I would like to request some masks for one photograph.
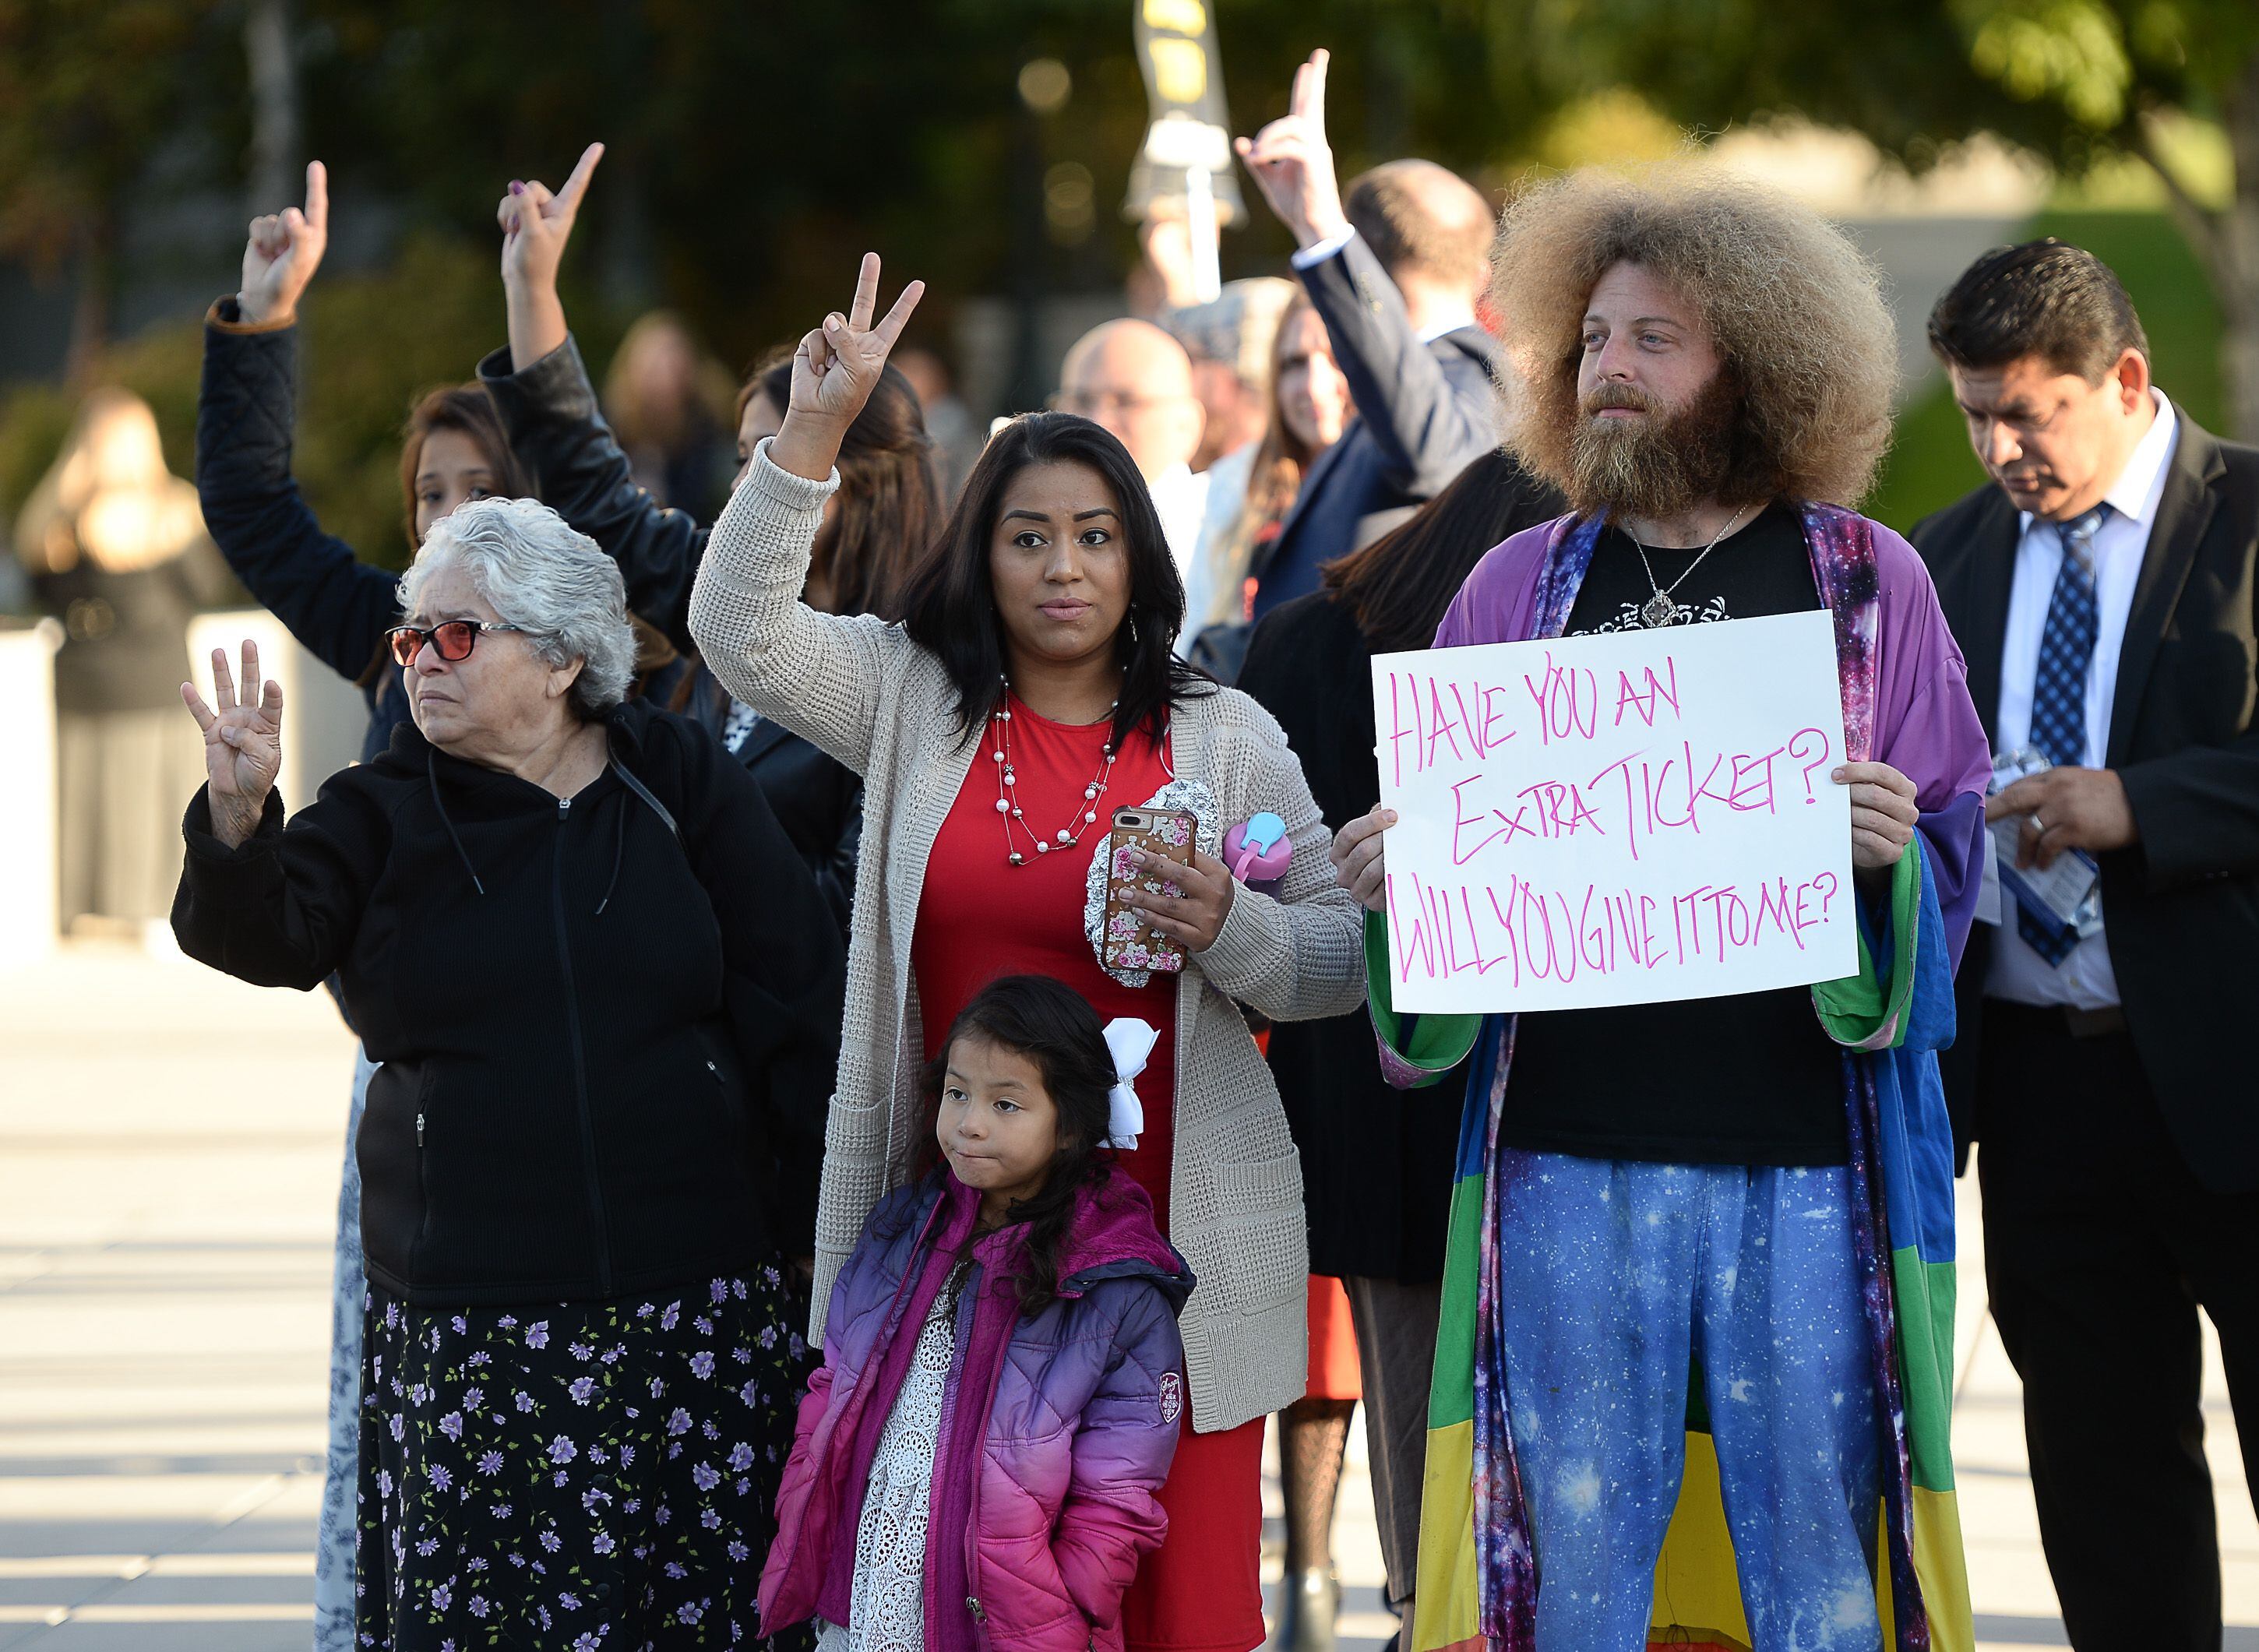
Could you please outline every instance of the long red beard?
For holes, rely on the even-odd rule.
[[[1673,516],[1718,494],[1731,468],[1735,432],[1740,409],[1738,389],[1721,371],[1689,403],[1675,410],[1627,386],[1606,386],[1584,397],[1570,449],[1570,473],[1564,488],[1579,515],[1654,518]],[[1638,407],[1647,416],[1629,420],[1602,419],[1598,413],[1607,407]]]

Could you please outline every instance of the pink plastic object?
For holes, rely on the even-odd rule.
[[[1264,893],[1273,893],[1286,873],[1293,847],[1286,834],[1283,822],[1277,815],[1265,811],[1229,830],[1223,840],[1222,858],[1235,878]]]

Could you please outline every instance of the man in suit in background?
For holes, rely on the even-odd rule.
[[[1475,303],[1484,284],[1495,217],[1482,195],[1448,170],[1423,160],[1391,161],[1358,177],[1343,200],[1323,125],[1326,53],[1321,50],[1297,71],[1290,112],[1237,148],[1269,203],[1299,244],[1292,261],[1327,328],[1337,365],[1349,381],[1358,415],[1311,468],[1272,552],[1255,570],[1254,619],[1317,587],[1319,566],[1369,543],[1440,491],[1477,456],[1498,445],[1494,395],[1489,370],[1495,343],[1476,322]]]
[[[1978,1142],[1991,1310],[2023,1385],[2030,1465],[2045,1549],[2072,1642],[2083,1651],[2216,1652],[2221,1642],[2221,1591],[2212,1486],[2201,1444],[2199,1304],[2218,1328],[2250,1483],[2259,1485],[2259,1113],[2249,1038],[2259,1008],[2259,732],[2255,732],[2255,546],[2259,545],[2259,450],[2215,439],[2153,386],[2141,323],[2113,271],[2085,251],[2049,239],[1988,253],[1937,303],[1928,328],[1992,481],[1915,528],[1998,758],[2034,751],[2053,765],[1995,793],[1987,816],[2013,831],[1999,857],[2045,870],[2076,851],[2099,863],[2099,921],[2065,922],[2002,887],[1995,925],[1978,925],[1959,973],[1960,1036],[1946,1075],[1957,1123]]]

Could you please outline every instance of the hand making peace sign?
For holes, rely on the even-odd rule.
[[[1321,47],[1296,71],[1288,114],[1265,125],[1254,139],[1238,139],[1235,147],[1270,205],[1304,249],[1328,240],[1349,227],[1341,203],[1334,160],[1325,131],[1324,105],[1329,53]]]
[[[877,253],[864,255],[850,311],[844,317],[835,310],[801,339],[794,359],[788,405],[782,427],[770,445],[770,460],[784,470],[811,480],[828,480],[845,432],[874,390],[890,353],[925,289],[923,281],[909,281],[885,317],[873,324],[881,267]]]
[[[320,160],[307,165],[305,208],[291,207],[278,215],[266,215],[252,220],[242,266],[242,283],[238,296],[239,318],[245,323],[285,325],[294,322],[298,300],[320,264],[326,248],[328,207],[326,169]]]
[[[280,732],[284,698],[279,683],[270,680],[262,684],[257,645],[246,637],[241,646],[241,693],[239,700],[224,650],[212,650],[215,711],[190,682],[182,684],[182,698],[204,734],[209,785],[208,799],[214,833],[230,847],[238,846],[255,833],[267,796],[275,784],[281,758]]]

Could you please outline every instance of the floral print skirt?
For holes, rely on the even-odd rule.
[[[416,1308],[370,1288],[362,1364],[356,1617],[359,1646],[387,1652],[460,1652],[516,1647],[609,1652],[754,1645],[759,1577],[772,1533],[773,1495],[793,1440],[796,1404],[809,1370],[809,1351],[791,1326],[792,1302],[776,1267],[656,1295],[530,1308]]]

